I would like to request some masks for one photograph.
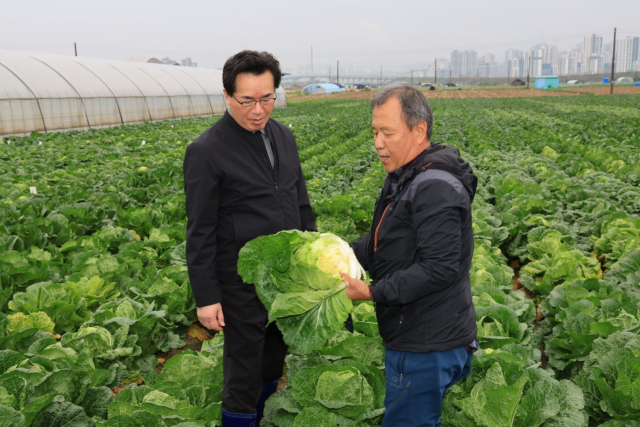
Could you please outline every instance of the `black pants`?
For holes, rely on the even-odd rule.
[[[223,360],[223,368],[225,384],[222,396],[222,407],[229,412],[252,414],[256,411],[256,407],[262,393],[262,382],[278,379],[282,376],[287,347],[275,322],[267,326],[268,312],[257,296],[254,285],[238,282],[219,283],[222,294],[222,308],[225,320],[224,335],[225,333]]]

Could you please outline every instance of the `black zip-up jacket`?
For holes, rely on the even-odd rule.
[[[423,352],[445,351],[470,345],[477,336],[476,318],[472,298],[469,273],[474,249],[471,208],[477,185],[477,177],[473,174],[470,166],[460,158],[458,149],[440,144],[430,146],[412,162],[388,174],[376,205],[371,231],[352,243],[357,258],[372,277],[372,293],[383,343],[386,348],[398,351]]]
[[[315,222],[303,176],[295,139],[288,128],[273,119],[268,120],[265,129],[273,148],[275,167],[271,166],[261,132],[251,132],[241,127],[227,111],[223,117],[188,146],[183,164],[187,215],[186,252],[189,276],[197,307],[201,307],[222,302],[218,282],[242,281],[237,272],[238,253],[247,242],[257,237],[291,229],[306,231],[316,231]]]

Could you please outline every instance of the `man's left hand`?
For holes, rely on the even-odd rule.
[[[341,273],[340,276],[344,281],[346,285],[346,291],[347,295],[352,301],[367,300],[369,301],[372,300],[371,296],[370,287],[361,280],[353,278],[346,273]]]

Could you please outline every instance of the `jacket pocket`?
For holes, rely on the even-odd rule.
[[[381,337],[387,342],[390,342],[402,333],[404,319],[404,315],[402,307],[394,306],[385,306],[381,304],[376,304],[379,329]]]

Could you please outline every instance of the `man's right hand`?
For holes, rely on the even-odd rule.
[[[218,303],[211,305],[197,308],[197,312],[198,318],[201,324],[208,329],[218,331],[218,332],[222,331],[225,325],[223,311],[220,303]]]

